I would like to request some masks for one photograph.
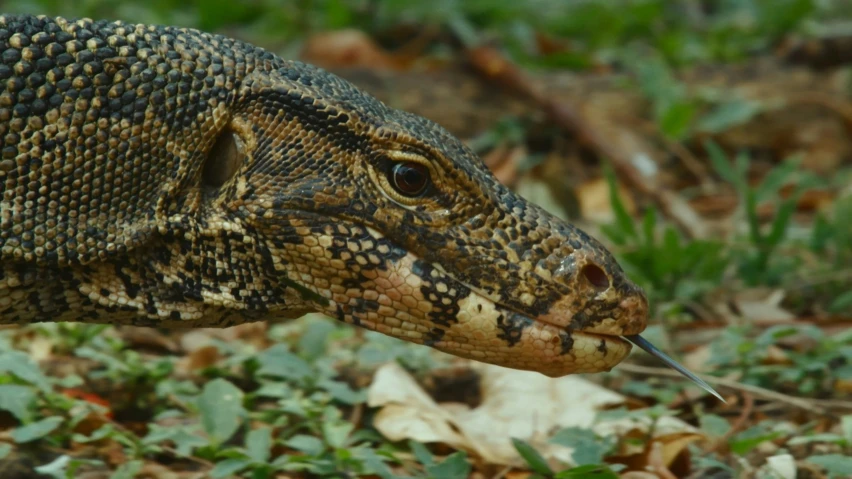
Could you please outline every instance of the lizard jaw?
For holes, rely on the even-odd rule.
[[[609,370],[623,360],[631,350],[631,344],[620,338],[621,330],[615,330],[610,333],[580,331],[541,319],[528,317],[496,302],[408,252],[393,260],[386,260],[382,268],[372,271],[369,278],[360,285],[358,297],[330,291],[323,295],[330,296],[328,304],[316,308],[337,319],[404,340],[426,345],[453,355],[515,369],[535,371],[553,377],[577,373],[589,373]]]

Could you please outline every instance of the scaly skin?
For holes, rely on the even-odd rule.
[[[641,333],[647,323],[647,300],[626,277],[610,253],[593,238],[521,198],[496,181],[478,157],[435,123],[388,107],[344,81],[315,67],[282,59],[259,48],[232,39],[188,29],[85,20],[7,15],[0,17],[0,245],[0,323],[71,321],[177,327],[226,327],[248,321],[293,318],[311,311],[466,358],[553,375],[608,370],[626,356],[631,346],[617,336]],[[425,192],[410,198],[399,189],[393,171],[397,163],[420,165],[430,178]]]

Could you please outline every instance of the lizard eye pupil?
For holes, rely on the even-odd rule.
[[[414,162],[395,163],[391,170],[391,183],[400,194],[411,197],[415,197],[421,195],[426,189],[429,183],[430,179],[428,167],[420,163]]]

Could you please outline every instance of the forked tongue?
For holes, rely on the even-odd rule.
[[[678,372],[709,393],[713,395],[723,402],[726,402],[709,384],[668,356],[648,341],[639,335],[622,336],[623,338],[634,344],[649,354],[655,357],[671,368]]]

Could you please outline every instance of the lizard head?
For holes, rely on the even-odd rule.
[[[628,280],[607,248],[579,229],[553,216],[501,185],[477,156],[445,130],[429,120],[388,107],[344,81],[321,70],[295,62],[271,74],[246,78],[235,98],[222,136],[232,135],[228,157],[239,158],[213,170],[230,172],[214,184],[214,203],[239,218],[264,240],[277,273],[324,300],[302,298],[299,309],[320,311],[334,318],[460,356],[518,369],[532,370],[553,376],[610,369],[625,357],[631,346],[619,336],[639,334],[646,326],[648,304],[643,292]]]

